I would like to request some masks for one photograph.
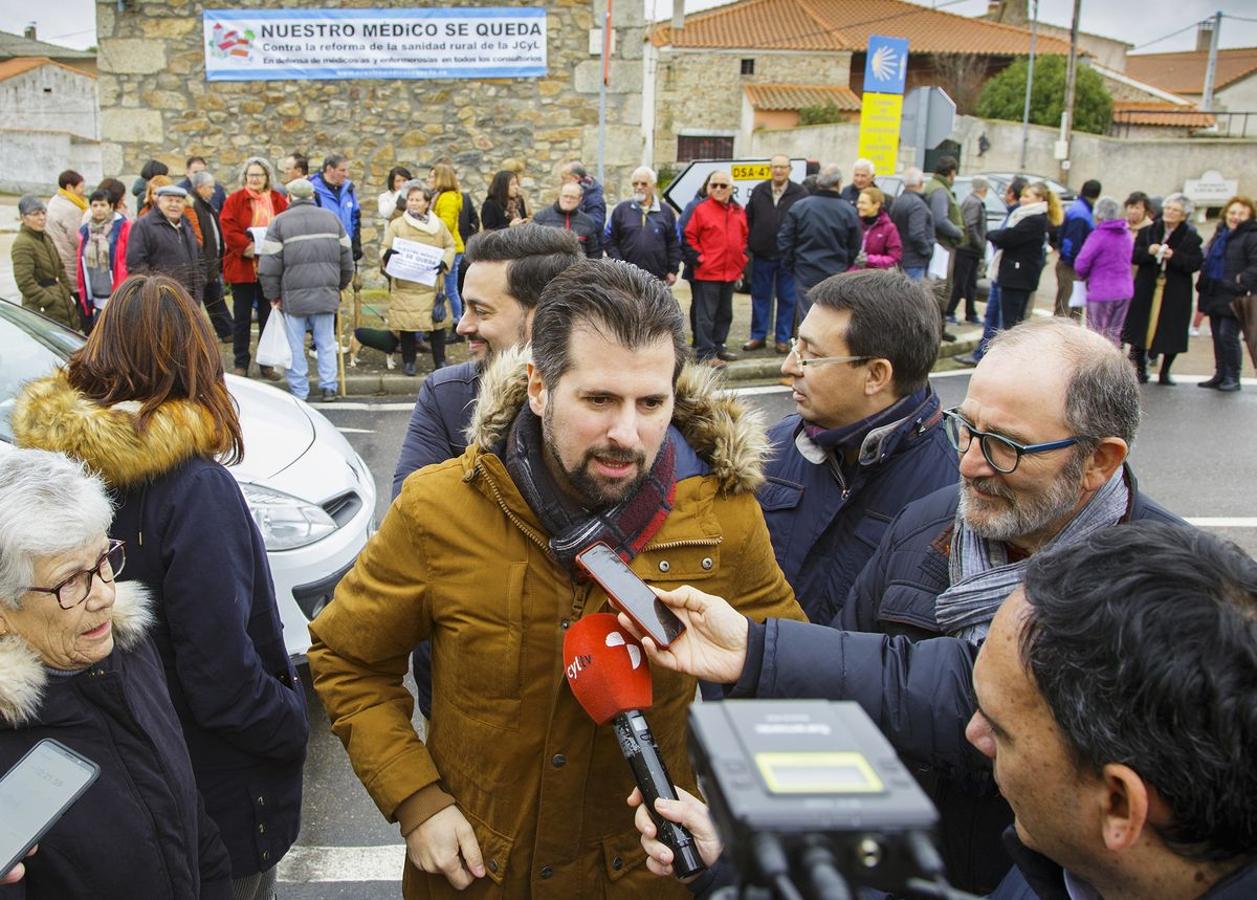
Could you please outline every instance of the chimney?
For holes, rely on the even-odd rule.
[[[673,0],[673,10],[671,26],[674,31],[678,31],[682,30],[684,26],[685,8],[685,4],[684,0]]]
[[[37,40],[36,23],[31,23],[26,26],[24,30],[24,37],[29,40]]]
[[[998,21],[1002,8],[1003,4],[1002,0],[988,0],[988,6],[985,18]]]
[[[1208,53],[1210,49],[1214,27],[1214,19],[1210,18],[1202,21],[1198,24],[1196,47],[1196,52]]]

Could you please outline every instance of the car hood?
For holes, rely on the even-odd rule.
[[[226,377],[229,390],[237,407],[245,445],[244,460],[230,468],[239,481],[257,482],[272,478],[293,464],[307,452],[315,440],[315,427],[307,411],[298,400],[282,390],[228,373]]]

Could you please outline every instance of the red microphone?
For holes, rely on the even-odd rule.
[[[656,798],[677,800],[677,794],[642,710],[651,706],[653,695],[651,675],[643,647],[635,638],[620,627],[614,614],[600,613],[585,616],[568,629],[564,639],[564,656],[566,677],[576,699],[599,726],[612,722],[622,752],[629,764],[661,840],[674,852],[673,869],[677,877],[689,877],[705,869],[692,836],[687,829],[660,816],[654,806]]]

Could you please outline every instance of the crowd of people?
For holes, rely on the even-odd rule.
[[[632,173],[633,196],[611,207],[579,162],[563,167],[552,208],[531,203],[510,166],[496,175],[477,218],[452,166],[438,161],[423,182],[399,167],[378,199],[385,270],[409,240],[440,256],[429,281],[391,277],[390,327],[411,367],[422,336],[439,363],[452,324],[470,356],[423,379],[397,460],[390,511],[311,628],[310,678],[363,786],[406,843],[403,896],[702,897],[733,881],[685,749],[685,714],[694,697],[823,698],[858,702],[894,745],[940,811],[939,848],[952,884],[1003,899],[1106,897],[1237,900],[1257,892],[1257,562],[1149,498],[1130,465],[1148,353],[1168,358],[1190,321],[1193,271],[1224,361],[1224,300],[1257,286],[1252,205],[1237,197],[1206,250],[1195,235],[1186,198],[1131,198],[1124,212],[1089,184],[1067,212],[1044,183],[1011,182],[1008,219],[994,230],[954,195],[955,161],[904,173],[904,194],[888,199],[863,160],[846,190],[837,165],[821,165],[812,185],[794,185],[780,156],[742,209],[719,169],[679,218],[660,199],[651,169]],[[132,224],[109,187],[82,209],[76,297],[38,199],[23,198],[24,251],[55,284],[23,301],[89,332],[64,369],[22,388],[11,419],[16,448],[0,468],[0,770],[48,736],[99,763],[101,779],[47,834],[35,854],[1,878],[29,896],[274,898],[277,865],[298,835],[308,721],[298,674],[286,655],[264,545],[228,465],[246,454],[218,343],[280,300],[294,351],[313,330],[323,390],[331,319],[362,255],[361,210],[342,155],[310,177],[294,153],[281,186],[265,159],[245,162],[240,190],[220,196],[208,168],[190,170],[186,189],[152,166],[138,192],[153,208]],[[611,727],[597,726],[563,684],[563,636],[577,619],[609,609],[606,593],[582,575],[576,554],[597,541],[612,547],[687,627],[666,650],[638,634],[653,671],[652,731],[682,798],[655,811],[692,829],[709,870],[687,886],[677,881]],[[731,320],[728,303],[749,251],[754,258],[751,351],[773,343],[796,410],[768,428],[721,384]],[[977,318],[968,293],[985,256],[984,239],[996,249],[984,340],[962,403],[945,409],[930,383],[950,311]],[[1053,231],[1070,279],[1087,285],[1082,328],[1072,284],[1058,316],[1027,316]],[[234,300],[232,332],[211,309],[207,255],[218,258]],[[953,288],[942,305],[926,274],[937,243],[951,250]],[[672,291],[682,260],[694,285],[690,334]],[[410,671],[427,728],[414,730]],[[108,272],[110,295],[87,288]]]

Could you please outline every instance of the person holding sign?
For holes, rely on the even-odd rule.
[[[386,275],[390,276],[390,301],[387,321],[389,329],[398,332],[402,351],[404,374],[416,376],[417,333],[427,331],[433,357],[434,370],[445,367],[445,341],[450,315],[443,282],[438,296],[438,284],[443,272],[452,271],[456,246],[453,236],[440,218],[429,212],[434,192],[415,179],[402,187],[406,200],[406,213],[388,224],[382,243],[382,264]]]

